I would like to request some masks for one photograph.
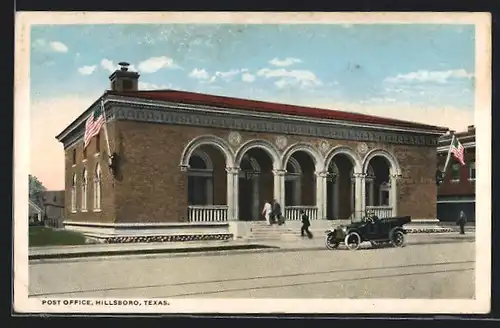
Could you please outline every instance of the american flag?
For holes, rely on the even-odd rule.
[[[90,115],[86,122],[84,136],[84,148],[86,148],[90,142],[93,137],[99,134],[101,128],[105,122],[105,118],[102,100],[101,105]]]
[[[453,134],[452,143],[450,149],[450,151],[459,162],[463,165],[465,165],[464,156],[464,148],[463,146],[457,138]]]

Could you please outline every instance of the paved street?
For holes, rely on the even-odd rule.
[[[217,254],[185,257],[165,255],[149,256],[121,256],[105,258],[94,258],[78,260],[34,261],[30,263],[30,296],[85,297],[124,297],[171,298],[175,297],[258,298],[472,298],[474,294],[474,278],[475,254],[474,243],[464,240],[458,242],[410,244],[404,248],[362,249],[356,251],[340,250],[332,251],[312,249],[300,251],[278,252],[232,252]]]

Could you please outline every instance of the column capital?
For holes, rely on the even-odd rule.
[[[353,173],[352,177],[356,179],[360,179],[368,177],[367,176],[367,174],[363,173]]]
[[[323,178],[327,177],[328,173],[327,171],[316,171],[315,174],[317,177],[321,177]]]
[[[272,171],[274,175],[279,176],[285,176],[286,174],[286,170],[282,169],[276,169],[278,170],[274,170]]]
[[[240,172],[240,168],[238,167],[226,167],[225,169],[228,174],[238,174]]]
[[[390,174],[389,176],[391,180],[397,180],[402,178],[402,175],[400,174]]]
[[[181,172],[186,172],[188,171],[190,166],[188,165],[179,165]]]

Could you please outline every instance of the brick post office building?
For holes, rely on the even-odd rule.
[[[460,211],[463,210],[467,217],[468,222],[475,222],[475,193],[476,165],[475,161],[476,145],[475,138],[476,132],[475,125],[470,125],[466,131],[461,131],[457,133],[454,131],[440,138],[438,145],[438,162],[439,168],[443,167],[445,163],[453,132],[464,148],[464,157],[465,165],[462,165],[457,161],[451,158],[442,183],[438,188],[437,209],[437,218],[442,222],[449,222],[453,223],[458,219]]]
[[[279,200],[289,221],[299,220],[300,210],[305,210],[315,222],[330,220],[359,218],[366,209],[371,209],[380,216],[411,215],[413,219],[436,219],[436,186],[435,179],[437,139],[446,132],[445,128],[359,114],[170,90],[138,91],[139,74],[128,70],[125,64],[110,76],[111,88],[57,136],[65,149],[66,213],[65,227],[106,236],[108,242],[136,240],[167,240],[211,238],[230,238],[243,235],[250,224],[263,219],[260,213],[265,201]],[[109,168],[107,145],[103,131],[83,150],[84,121],[100,104],[102,98],[104,102],[110,147],[115,159],[113,167]],[[125,236],[143,236],[132,240]]]

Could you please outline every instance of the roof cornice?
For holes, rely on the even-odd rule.
[[[399,127],[387,125],[364,123],[359,123],[341,120],[323,119],[304,116],[264,112],[205,105],[197,105],[175,102],[147,99],[137,97],[120,95],[113,95],[106,92],[100,97],[86,110],[76,119],[70,124],[56,137],[58,141],[64,142],[65,138],[84,124],[87,117],[99,104],[101,99],[103,99],[106,115],[110,114],[108,110],[112,105],[131,105],[134,107],[146,107],[164,110],[172,109],[179,110],[186,110],[192,112],[212,113],[220,115],[235,116],[285,121],[331,125],[333,124],[356,128],[365,128],[396,132],[406,132],[439,137],[443,135],[445,129],[427,129],[404,127]],[[114,119],[110,116],[110,120]]]

